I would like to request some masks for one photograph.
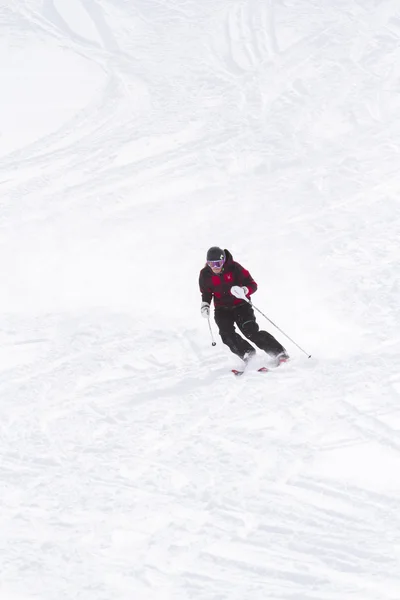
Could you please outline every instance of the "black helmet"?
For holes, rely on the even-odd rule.
[[[207,253],[207,261],[225,261],[225,254],[224,250],[219,247],[215,246],[210,248],[209,249]]]

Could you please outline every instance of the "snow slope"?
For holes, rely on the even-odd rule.
[[[21,0],[0,6],[0,272],[2,280],[0,350],[0,597],[9,600],[396,600],[400,598],[400,471],[399,278],[400,184],[399,5],[396,1],[180,0]],[[286,345],[294,360],[274,373],[234,379],[229,370],[238,362],[220,342],[213,349],[206,323],[200,318],[197,279],[208,246],[216,244],[229,248],[237,260],[248,267],[260,286],[253,302],[313,356],[310,360],[260,316],[257,320]]]

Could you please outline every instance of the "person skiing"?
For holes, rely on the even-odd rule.
[[[246,362],[255,355],[256,351],[252,345],[234,330],[236,325],[244,336],[274,359],[277,366],[289,358],[285,348],[269,333],[259,329],[251,304],[247,299],[256,292],[258,286],[248,271],[233,259],[232,255],[228,250],[213,246],[207,251],[206,264],[200,272],[199,285],[202,299],[201,306],[201,315],[205,318],[209,318],[211,300],[214,299],[214,317],[223,343],[228,346],[231,351]]]

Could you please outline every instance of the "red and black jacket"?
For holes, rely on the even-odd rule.
[[[239,263],[235,262],[230,252],[225,249],[226,260],[222,271],[218,274],[214,274],[208,264],[201,270],[199,278],[199,285],[203,302],[211,303],[211,299],[214,298],[214,304],[216,308],[232,308],[245,303],[245,301],[237,298],[231,294],[230,290],[232,286],[245,286],[249,289],[248,297],[256,291],[258,286],[248,271],[242,267]]]

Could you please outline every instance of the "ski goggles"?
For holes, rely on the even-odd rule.
[[[225,261],[222,259],[223,260],[207,261],[207,264],[210,268],[215,269],[221,269],[223,266]]]

